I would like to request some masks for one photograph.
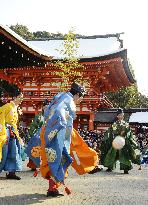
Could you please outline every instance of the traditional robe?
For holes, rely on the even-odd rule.
[[[114,169],[116,165],[116,161],[119,160],[120,162],[120,169],[123,170],[128,170],[132,169],[132,163],[139,164],[140,164],[140,151],[135,139],[130,128],[128,123],[124,121],[117,121],[112,124],[112,125],[106,132],[104,136],[104,140],[102,141],[101,148],[101,164],[111,169]],[[125,139],[125,143],[124,147],[120,150],[117,150],[112,147],[112,142],[117,135],[122,135]]]
[[[20,171],[22,168],[21,151],[22,141],[19,136],[18,130],[17,129],[17,125],[18,117],[17,108],[13,102],[14,101],[11,102],[6,104],[1,107],[0,108],[0,171],[4,170],[7,171],[11,172]],[[5,126],[8,124],[10,126]]]
[[[39,133],[36,133],[34,137],[29,141],[27,149],[27,154],[31,159],[40,169],[43,177],[46,178],[52,177],[56,182],[63,182],[67,172],[67,168],[69,167],[73,160],[71,156],[72,155],[75,161],[74,151],[77,153],[81,164],[75,162],[74,164],[75,168],[79,174],[85,173],[91,171],[95,167],[97,159],[97,155],[95,151],[90,151],[93,159],[90,164],[90,157],[88,161],[88,167],[86,164],[87,158],[89,154],[86,155],[82,154],[84,147],[84,150],[89,152],[89,149],[85,148],[87,147],[82,145],[86,142],[82,140],[79,141],[80,137],[76,131],[72,134],[73,126],[73,121],[75,117],[76,108],[74,103],[72,94],[68,92],[69,93],[59,93],[45,110],[45,122],[46,120],[45,126],[42,127]],[[71,144],[71,133],[73,142]],[[70,151],[70,144],[72,148]],[[71,155],[69,154],[71,150]],[[79,142],[74,141],[78,140]],[[82,151],[77,151],[80,150]]]

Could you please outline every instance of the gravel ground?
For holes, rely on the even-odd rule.
[[[71,188],[73,194],[64,196],[57,198],[46,198],[46,191],[48,186],[48,182],[39,176],[35,178],[32,176],[33,174],[29,169],[25,168],[23,169],[25,170],[17,175],[22,176],[22,180],[18,181],[12,180],[6,180],[5,173],[1,173],[0,178],[0,205],[29,205],[33,204],[40,205],[38,204],[49,205],[148,205],[148,166],[144,167],[142,171],[138,171],[138,166],[134,166],[134,168],[129,175],[125,175],[118,169],[111,173],[108,173],[104,171],[96,173],[92,175],[87,174],[83,176],[78,176],[70,167],[70,175],[66,181],[67,186]],[[62,186],[59,190],[63,191]]]

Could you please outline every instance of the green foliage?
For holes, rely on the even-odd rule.
[[[22,37],[23,38],[28,40],[32,40],[34,38],[33,34],[29,31],[27,27],[23,25],[15,24],[17,25],[11,25],[10,28],[11,29],[16,33]]]
[[[77,81],[77,79],[81,79],[84,66],[79,63],[79,59],[75,56],[77,56],[77,49],[79,48],[79,44],[75,34],[74,35],[73,30],[70,30],[69,33],[64,36],[65,39],[63,45],[63,49],[59,50],[57,49],[58,52],[60,52],[60,54],[64,56],[62,60],[60,60],[56,61],[54,65],[55,65],[58,70],[58,71],[53,72],[53,74],[58,76],[61,77],[62,80],[61,85],[62,89],[66,89],[66,88],[69,84],[69,82],[73,80]]]
[[[64,35],[63,34],[59,32],[57,33],[50,33],[46,31],[42,31],[30,32],[28,28],[26,26],[19,24],[15,24],[17,25],[11,25],[10,28],[11,29],[16,33],[26,40],[42,39],[59,39],[64,38]]]
[[[51,34],[49,32],[43,31],[36,31],[38,32],[33,32],[33,34],[35,39],[38,38],[47,38],[51,37]]]
[[[35,133],[36,133],[39,128],[41,128],[44,123],[44,118],[42,113],[41,113],[37,115],[36,115],[31,124],[29,128],[29,138],[33,137]]]
[[[140,93],[139,94],[138,90],[136,83],[135,85],[128,87],[120,89],[118,92],[114,93],[107,93],[106,95],[113,104],[115,106],[113,107],[130,108],[137,108],[139,107],[148,108],[148,98]]]
[[[117,92],[115,93],[107,93],[106,95],[112,103],[113,103],[114,107],[129,108],[148,108],[148,98],[144,95],[138,92],[138,89],[137,84],[132,85],[134,86],[126,87],[121,89]],[[134,78],[135,78],[134,70],[132,66],[132,65],[128,59],[129,68]]]
[[[33,32],[34,39],[50,39],[48,40],[55,39],[59,39],[64,38],[64,35],[60,33],[59,32],[54,34],[55,33],[50,33],[46,31],[36,31],[38,32]]]
[[[34,39],[38,39],[43,40],[41,39],[45,40],[44,39],[50,40],[59,39],[63,39],[64,38],[64,34],[60,33],[61,32],[55,33],[50,33],[46,31],[35,31],[37,32],[33,32]]]
[[[134,70],[131,63],[129,59],[128,60],[129,69],[134,79],[135,79],[135,75]]]

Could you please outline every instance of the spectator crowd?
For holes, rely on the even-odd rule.
[[[78,129],[79,134],[80,134],[83,139],[87,144],[89,147],[99,152],[101,144],[102,141],[104,137],[104,133],[105,131],[96,130],[92,130],[88,131],[89,130]],[[148,129],[144,129],[144,128],[140,126],[137,130],[135,134],[138,143],[141,151],[148,147]],[[29,127],[25,127],[21,126],[19,128],[19,132],[21,137],[25,144],[27,144],[30,138],[29,133]]]

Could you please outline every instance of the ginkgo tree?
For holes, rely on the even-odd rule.
[[[83,85],[87,83],[84,79],[83,71],[84,73],[84,67],[81,63],[80,65],[79,59],[77,56],[79,45],[78,39],[76,37],[76,33],[75,35],[72,28],[66,35],[65,35],[62,47],[62,49],[56,49],[60,54],[62,57],[62,59],[60,59],[54,62],[54,66],[56,69],[57,70],[52,73],[60,78],[60,86],[62,90],[67,89],[67,88],[72,81],[74,81],[83,84]]]

